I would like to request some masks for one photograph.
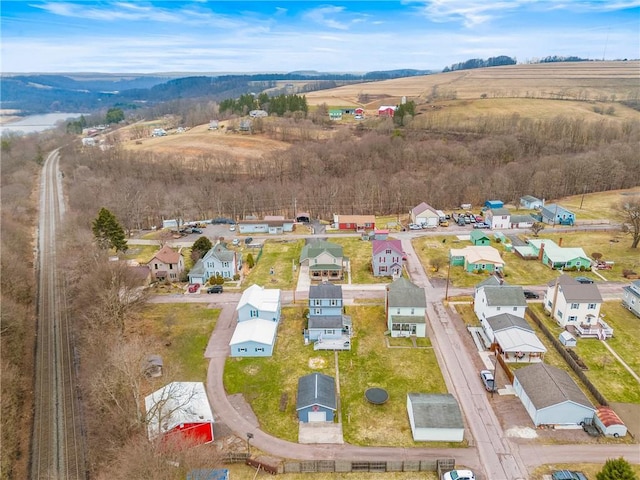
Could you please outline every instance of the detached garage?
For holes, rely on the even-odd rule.
[[[299,420],[302,422],[333,422],[337,404],[335,381],[332,377],[318,373],[314,373],[300,378],[298,384],[297,404],[296,408]]]
[[[461,412],[458,403],[451,394],[431,394],[409,393],[407,397],[407,410],[414,441],[438,441],[459,442],[463,440],[464,432],[464,425]]]
[[[513,385],[516,394],[520,399],[532,420],[535,426],[544,425],[578,425],[586,418],[592,418],[596,409],[566,371],[544,364],[540,363],[516,370]]]
[[[627,428],[623,422],[615,412],[610,407],[604,406],[599,406],[593,421],[603,434],[607,436],[612,436],[617,438],[626,436],[627,432]]]

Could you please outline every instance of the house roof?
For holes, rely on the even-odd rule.
[[[439,216],[436,210],[428,204],[424,202],[422,202],[411,210],[411,215],[412,213],[415,217],[424,213],[431,213],[434,214],[430,216],[437,217],[435,216],[440,217]]]
[[[491,286],[508,285],[503,280],[499,278],[494,275],[492,275],[482,281],[475,286],[476,291],[480,290],[482,287],[487,286]]]
[[[426,308],[425,291],[402,276],[391,283],[387,288],[387,299],[389,307],[411,307]]]
[[[477,230],[474,230],[470,232],[470,237],[472,241],[476,241],[481,239],[485,239],[489,241],[490,241],[490,237],[488,235],[481,231]]]
[[[527,304],[522,287],[518,286],[504,285],[499,285],[497,286],[487,286],[483,287],[484,292],[487,300],[487,306],[493,307],[498,306],[526,307]]]
[[[315,405],[319,405],[335,411],[337,406],[336,392],[335,387],[335,380],[329,376],[316,372],[299,378],[298,384],[297,401],[296,409],[298,410]]]
[[[524,215],[511,215],[510,221],[514,224],[519,223],[528,223],[535,222],[535,220],[530,214],[526,214]]]
[[[529,195],[525,195],[519,198],[521,199],[519,200],[530,203],[537,202],[541,202],[541,200],[533,196]]]
[[[632,283],[631,285],[623,287],[623,290],[632,296],[640,298],[640,285],[635,286],[635,283]]]
[[[155,258],[162,262],[166,264],[175,264],[179,263],[181,253],[177,252],[167,245],[164,245],[152,258],[148,263],[151,263]]]
[[[236,309],[237,311],[246,305],[250,305],[261,311],[268,312],[276,312],[280,303],[280,289],[269,289],[253,284],[244,291]]]
[[[490,210],[491,214],[495,216],[498,215],[502,215],[500,216],[506,215],[510,215],[510,213],[508,209],[503,207],[498,207],[500,208],[491,208]]]
[[[557,204],[548,204],[541,207],[541,213],[543,217],[553,219],[556,215],[563,216],[574,216],[574,213]]]
[[[608,427],[616,425],[624,425],[623,421],[620,418],[613,409],[607,406],[599,406],[596,411],[596,415],[605,427]]]
[[[587,255],[581,247],[559,247],[554,241],[547,239],[529,239],[529,243],[539,250],[540,250],[544,244],[544,251],[549,259],[550,260],[555,263],[565,263],[578,258],[584,259],[590,264],[591,263]]]
[[[403,250],[401,240],[395,239],[390,240],[372,240],[372,252],[374,256],[389,249],[398,253],[402,256]]]
[[[419,324],[426,323],[425,315],[422,314],[413,316],[407,315],[394,315],[390,315],[391,323],[412,323]]]
[[[361,224],[368,223],[375,224],[375,215],[336,215],[337,223],[350,223]]]
[[[277,329],[277,323],[272,321],[259,318],[254,318],[238,323],[237,324],[232,337],[229,343],[230,346],[249,342],[253,342],[272,346],[275,340]]]
[[[472,264],[483,263],[491,263],[497,265],[504,266],[504,262],[500,256],[499,251],[493,247],[489,246],[467,246],[461,249],[451,249],[449,254],[453,257],[465,257],[468,263]]]
[[[219,243],[214,246],[207,252],[203,258],[205,260],[212,257],[222,262],[233,262],[235,257],[235,252],[226,248],[223,244]]]
[[[407,393],[410,400],[410,409],[409,414],[414,418],[414,424],[416,428],[464,428],[464,425],[459,405],[452,394],[433,394]]]
[[[342,315],[310,315],[308,322],[308,329],[341,329],[344,324]]]
[[[343,299],[342,286],[326,282],[316,285],[311,285],[309,288],[309,299]]]
[[[536,409],[541,409],[565,402],[570,401],[589,408],[595,408],[566,371],[543,363],[537,363],[515,371],[515,376],[518,380],[529,398]]]
[[[285,224],[291,224],[295,223],[295,219],[290,219],[268,218],[266,217],[262,220],[243,220],[236,222],[240,225],[266,225],[269,227],[273,227],[282,226]]]
[[[310,241],[309,243],[305,244],[302,250],[300,260],[301,262],[307,259],[315,258],[325,252],[326,252],[335,258],[343,258],[343,247],[340,245],[322,240],[318,240],[316,241]]]
[[[189,274],[190,277],[204,275],[205,273],[205,267],[202,259],[198,259],[194,266],[190,269]]]
[[[501,314],[489,317],[486,320],[493,331],[496,332],[506,329],[513,328],[519,328],[524,330],[533,332],[533,329],[524,318],[508,313],[503,313]]]
[[[147,419],[148,437],[152,439],[163,433],[168,432],[177,426],[184,423],[197,423],[214,422],[213,413],[202,382],[173,382],[145,397],[145,404]]]
[[[589,284],[584,284],[580,283],[572,277],[566,274],[562,274],[557,280],[559,287],[559,293],[563,295],[565,299],[568,303],[602,303],[603,299],[598,288],[595,283]],[[548,283],[548,287],[554,287],[555,285],[555,280]]]
[[[519,327],[513,327],[495,332],[495,341],[499,344],[501,349],[506,352],[522,352],[543,353],[547,351],[545,347],[533,331],[525,330]]]

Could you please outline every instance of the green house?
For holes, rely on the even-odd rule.
[[[473,245],[460,249],[451,249],[449,255],[450,261],[452,266],[458,266],[462,265],[467,272],[481,271],[490,272],[500,271],[505,264],[500,255],[499,251],[490,246],[477,246]]]
[[[548,239],[530,239],[529,244],[532,248],[534,255],[540,257],[543,264],[548,266],[553,269],[591,269],[591,261],[581,247],[562,247],[558,245],[553,241]]]
[[[483,232],[479,230],[473,230],[470,234],[470,239],[473,245],[480,246],[486,246],[490,245],[491,241],[488,235]]]

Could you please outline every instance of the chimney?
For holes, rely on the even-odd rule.
[[[542,260],[544,251],[544,246],[545,246],[544,242],[542,243],[541,243],[539,252],[538,256],[538,260]]]

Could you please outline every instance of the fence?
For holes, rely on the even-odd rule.
[[[317,460],[294,462],[285,462],[281,473],[342,473],[365,472],[375,473],[394,472],[423,472],[428,471],[441,473],[455,468],[455,459],[438,459],[436,460],[394,460],[368,461],[346,460]]]
[[[547,327],[537,313],[527,310],[527,315],[538,325],[545,335],[564,359],[578,377],[600,405],[607,406],[609,405],[606,399],[586,376],[582,369],[567,351],[567,350]]]

